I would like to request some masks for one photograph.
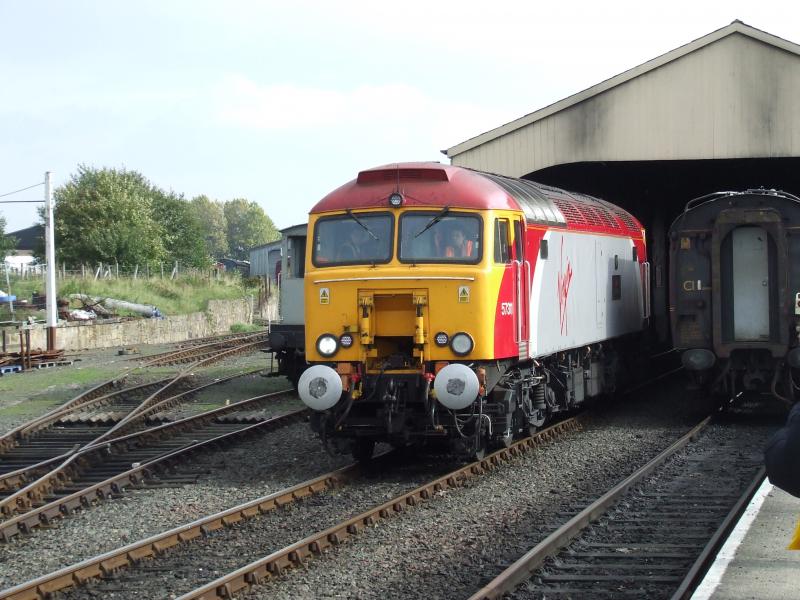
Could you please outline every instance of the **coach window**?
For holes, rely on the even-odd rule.
[[[304,277],[305,263],[305,244],[306,238],[303,236],[291,236],[288,238],[289,252],[289,256],[293,257],[290,272],[291,277],[301,278]]]
[[[322,267],[355,264],[377,264],[390,262],[392,256],[393,218],[389,213],[351,213],[318,219],[314,229],[314,241],[312,255],[312,262],[315,266]]]
[[[479,216],[466,213],[455,213],[446,208],[439,211],[417,211],[404,213],[400,219],[399,230],[400,246],[398,256],[400,261],[406,263],[464,263],[475,264],[481,260],[482,233],[482,221]]]
[[[494,238],[494,262],[502,264],[509,263],[510,259],[508,235],[509,233],[509,223],[508,219],[495,219]]]

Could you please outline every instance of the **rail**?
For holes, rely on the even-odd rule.
[[[73,565],[0,592],[0,600],[45,599],[57,591],[83,584],[92,579],[109,577],[116,570],[130,566],[145,558],[154,558],[176,545],[193,541],[214,530],[237,523],[343,484],[358,476],[361,471],[360,464],[353,464],[269,495],[239,505]],[[364,525],[389,516],[434,496],[436,491],[449,487],[456,487],[517,457],[560,435],[580,428],[580,417],[573,417],[489,455],[480,461],[474,462],[334,527],[321,532],[271,555],[239,577],[238,571],[201,589],[213,588],[211,595],[198,589],[183,598],[206,597],[218,598],[242,588],[241,581],[247,586],[300,563],[311,554],[318,553],[360,531]],[[372,460],[390,460],[392,452]]]
[[[253,405],[291,392],[290,389],[258,396],[173,422],[108,440],[104,444],[85,447],[71,454],[59,465],[35,481],[2,500],[0,509],[9,519],[0,522],[0,539],[6,540],[37,525],[41,515],[45,515],[44,519],[68,512],[78,506],[84,505],[93,498],[98,488],[94,486],[83,489],[67,497],[35,507],[46,496],[65,483],[74,479],[91,457],[100,462],[115,452],[125,452],[135,443],[147,444],[148,440],[160,435],[171,437],[177,432],[215,419],[220,416],[249,408]],[[139,479],[139,474],[147,471],[145,464],[101,482],[104,487],[119,486],[123,482],[136,484]],[[280,417],[285,423],[306,414],[306,408]]]

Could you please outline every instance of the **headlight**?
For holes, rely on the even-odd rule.
[[[317,352],[325,357],[330,357],[334,355],[338,349],[338,342],[336,337],[331,334],[323,334],[318,339],[316,343]]]
[[[345,333],[340,336],[339,341],[340,345],[345,348],[348,348],[352,346],[354,341],[353,335],[349,333]]]
[[[440,347],[446,347],[449,341],[449,338],[446,332],[437,332],[434,338],[435,344]]]
[[[464,332],[460,332],[453,335],[450,344],[451,350],[457,355],[464,356],[470,353],[474,347],[474,343],[470,335]]]

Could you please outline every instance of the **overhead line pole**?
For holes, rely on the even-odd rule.
[[[48,171],[45,175],[45,239],[46,261],[46,304],[47,326],[47,348],[49,352],[55,350],[56,342],[57,310],[56,289],[56,269],[54,243],[54,222],[53,209],[52,186],[51,182],[52,172]]]

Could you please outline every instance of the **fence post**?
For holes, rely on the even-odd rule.
[[[171,274],[170,279],[173,280],[176,278],[178,270],[178,262],[176,259],[173,270]]]
[[[119,279],[119,264],[117,259],[115,259],[115,273],[116,279]]]
[[[165,278],[164,277],[164,267],[163,262],[160,263],[161,273],[161,279]]]
[[[101,272],[102,268],[102,263],[99,263],[98,266],[97,270],[95,274],[94,278],[95,282],[98,278]]]
[[[133,279],[136,280],[138,275],[139,266],[140,265],[136,264],[134,272]]]

